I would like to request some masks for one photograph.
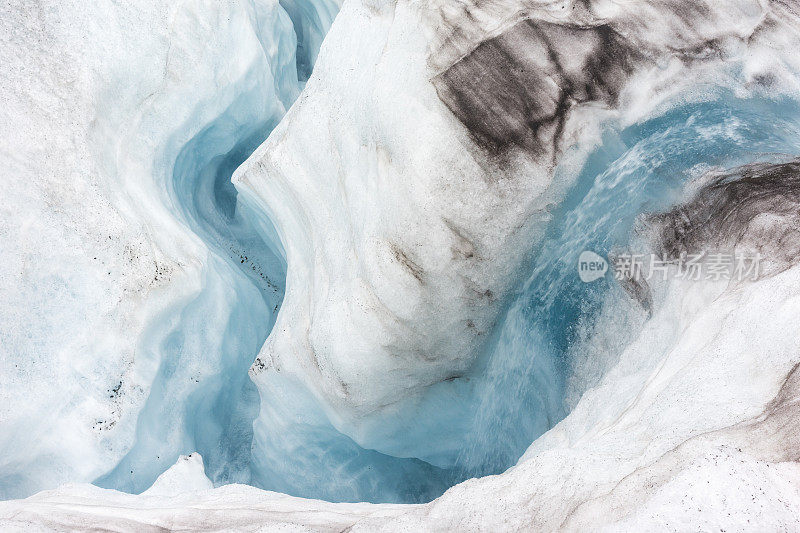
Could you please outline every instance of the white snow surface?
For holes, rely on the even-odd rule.
[[[729,286],[669,284],[654,315],[594,388],[585,392],[569,416],[533,444],[516,466],[503,474],[464,482],[426,505],[338,504],[295,498],[237,484],[211,489],[198,458],[182,459],[142,495],[131,495],[87,485],[132,446],[136,420],[159,362],[136,343],[164,309],[197,293],[206,250],[170,211],[161,170],[209,118],[218,115],[254,77],[271,76],[256,26],[253,3],[233,1],[141,2],[13,1],[2,4],[0,22],[0,131],[5,198],[0,213],[0,288],[5,310],[0,317],[0,463],[27,463],[29,493],[76,481],[23,499],[0,502],[2,530],[154,530],[158,529],[300,531],[800,530],[800,376],[795,371],[800,359],[800,266],[757,282]],[[459,280],[481,280],[473,293],[502,296],[511,289],[528,241],[537,238],[543,219],[536,216],[567,184],[551,184],[549,170],[524,159],[513,167],[525,180],[489,174],[471,151],[468,135],[437,98],[427,58],[437,39],[431,4],[347,1],[324,44],[313,76],[296,106],[238,174],[238,187],[274,217],[288,258],[287,294],[277,324],[252,372],[259,386],[270,372],[289,371],[313,390],[338,426],[358,440],[373,413],[469,366],[480,342],[468,330],[489,328],[500,308],[491,302],[475,311]],[[624,120],[635,123],[692,81],[721,81],[715,66],[675,66],[667,60],[660,71],[637,72],[625,95]],[[745,35],[770,12],[797,14],[792,2],[709,2],[712,21],[687,40],[716,37],[720,23],[734,26],[731,35]],[[798,57],[778,53],[795,38],[765,30],[731,52],[743,59],[745,81],[765,71],[788,77]],[[597,123],[609,110],[576,110],[566,134],[592,144]],[[459,264],[452,251],[461,245],[446,221],[466,229],[487,262]],[[600,2],[607,17],[638,11],[642,4]],[[676,36],[650,16],[651,28],[653,41],[668,42]],[[751,17],[723,17],[734,3]],[[426,290],[420,289],[413,264],[426,274]],[[556,10],[563,2],[536,2],[535,8]]]

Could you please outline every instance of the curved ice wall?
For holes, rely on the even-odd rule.
[[[275,131],[233,177],[237,187],[275,223],[287,255],[287,290],[283,309],[251,372],[261,394],[261,412],[255,422],[256,470],[283,482],[282,491],[337,500],[420,501],[459,479],[499,472],[513,465],[533,440],[560,420],[585,390],[596,384],[655,310],[660,294],[628,292],[610,279],[583,284],[575,272],[579,255],[586,249],[607,256],[647,243],[637,230],[643,214],[663,211],[686,194],[686,185],[709,170],[758,161],[784,161],[797,151],[796,93],[779,78],[794,79],[796,66],[769,57],[768,29],[791,23],[755,2],[623,5],[495,3],[345,3],[302,98]],[[289,477],[294,471],[311,472],[300,482]],[[360,447],[381,453],[372,460]]]
[[[138,416],[135,443],[116,467],[95,482],[101,486],[138,493],[149,487],[181,455],[198,451],[204,459],[206,474],[215,484],[252,483],[269,487],[274,481],[251,476],[253,422],[258,413],[258,392],[246,373],[274,324],[283,296],[286,264],[281,245],[267,216],[240,201],[231,180],[234,170],[262,143],[299,94],[310,73],[319,46],[339,7],[331,1],[292,3],[253,3],[249,8],[254,31],[264,52],[264,63],[236,81],[234,98],[225,110],[207,124],[180,149],[172,169],[169,198],[183,221],[211,251],[203,265],[203,289],[189,302],[159,318],[159,323],[146,341],[160,362],[146,402]]]
[[[724,89],[706,101],[676,106],[632,126],[622,127],[611,122],[604,126],[599,145],[589,152],[580,168],[559,168],[555,172],[576,172],[576,177],[552,217],[525,268],[527,274],[516,294],[511,297],[473,367],[381,412],[355,434],[386,455],[364,449],[332,425],[323,407],[303,385],[278,373],[261,379],[262,405],[256,424],[255,468],[281,492],[338,501],[424,501],[438,495],[445,488],[464,479],[499,473],[514,465],[531,443],[565,416],[584,390],[594,385],[647,321],[653,308],[632,298],[610,275],[592,283],[583,283],[577,273],[578,256],[586,249],[610,258],[614,251],[637,245],[636,225],[642,214],[661,212],[683,197],[685,186],[705,167],[729,168],[755,161],[783,161],[800,149],[798,101],[789,99],[739,98]],[[296,471],[306,472],[301,482],[292,477]]]
[[[35,89],[13,109],[26,119],[3,120],[5,149],[16,146],[15,187],[7,190],[9,202],[26,207],[30,217],[2,217],[14,238],[4,241],[3,292],[22,312],[3,316],[0,498],[20,497],[70,481],[92,481],[139,493],[183,453],[203,449],[208,474],[216,483],[250,482],[252,420],[258,412],[258,395],[246,373],[271,327],[282,297],[285,264],[269,221],[240,203],[229,175],[265,137],[298,96],[323,37],[338,10],[337,3],[321,1],[286,10],[276,0],[131,3],[119,5],[54,2],[4,6],[4,33],[17,39],[3,47],[3,84],[18,96],[21,85]],[[32,202],[31,190],[59,199],[55,202]],[[16,122],[14,136],[5,127]]]

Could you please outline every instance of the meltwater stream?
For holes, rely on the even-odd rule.
[[[308,393],[293,383],[277,383],[271,397],[262,398],[247,373],[273,324],[283,298],[286,263],[279,240],[266,216],[239,200],[230,176],[277,124],[311,72],[319,45],[336,12],[333,2],[290,0],[281,4],[297,38],[296,45],[283,51],[279,62],[294,58],[295,70],[274,69],[275,87],[251,86],[182,148],[174,164],[171,194],[180,216],[210,250],[204,269],[203,289],[198,296],[155,326],[162,333],[150,347],[162,363],[137,423],[136,442],[122,461],[96,482],[100,486],[138,493],[145,489],[181,455],[197,451],[203,456],[208,477],[216,484],[244,483],[299,496],[339,501],[420,502],[435,498],[452,485],[470,477],[499,473],[513,465],[531,443],[566,415],[573,400],[566,397],[572,372],[587,356],[578,340],[595,322],[602,304],[617,298],[621,310],[632,308],[610,276],[591,285],[580,282],[575,267],[579,253],[588,249],[603,254],[627,244],[637,215],[663,209],[678,199],[689,177],[706,167],[728,167],[797,153],[800,128],[795,103],[739,98],[724,92],[703,103],[678,106],[658,117],[624,129],[608,124],[601,144],[589,156],[566,197],[555,210],[544,240],[535,245],[527,280],[510,301],[477,366],[466,376],[433,386],[415,408],[410,431],[391,431],[402,423],[387,417],[387,436],[407,441],[406,449],[439,449],[438,454],[398,457],[363,448],[334,428]],[[626,337],[622,334],[606,350],[620,350]]]
[[[682,198],[687,182],[707,168],[729,168],[755,161],[782,161],[800,150],[800,118],[795,100],[738,99],[726,91],[719,91],[715,98],[699,103],[677,106],[659,116],[623,129],[608,123],[599,146],[588,157],[565,198],[554,211],[543,241],[535,245],[529,276],[510,303],[483,356],[468,376],[433,386],[418,413],[436,433],[408,433],[408,438],[457,441],[458,445],[444,461],[449,461],[448,475],[457,480],[500,473],[514,464],[532,442],[567,414],[582,390],[598,381],[604,368],[590,359],[614,360],[645,322],[648,314],[627,296],[610,274],[592,283],[582,283],[577,272],[578,256],[587,249],[606,257],[615,249],[629,244],[639,214],[662,211]],[[601,308],[614,308],[610,318],[603,316],[603,342],[584,342],[601,318]],[[568,179],[565,167],[556,169],[556,179]]]

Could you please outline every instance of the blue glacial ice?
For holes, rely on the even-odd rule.
[[[663,209],[677,200],[697,165],[733,166],[756,159],[777,158],[796,150],[800,121],[792,103],[738,98],[722,93],[716,100],[676,108],[642,123],[620,129],[608,124],[601,144],[588,156],[575,183],[557,209],[529,267],[529,276],[511,300],[476,365],[467,374],[433,385],[420,397],[396,409],[369,426],[371,447],[389,455],[363,449],[333,427],[303,385],[272,374],[256,425],[259,436],[253,458],[266,487],[293,494],[337,501],[418,502],[436,497],[448,486],[472,477],[497,474],[514,465],[531,443],[568,414],[567,381],[574,367],[584,362],[577,337],[591,326],[607,297],[616,298],[620,312],[636,315],[635,325],[640,327],[644,317],[610,278],[584,285],[576,274],[577,255],[583,250],[594,250],[606,256],[614,246],[627,243],[638,214]],[[634,331],[616,331],[610,334],[620,352]],[[299,471],[307,473],[298,480],[291,475]]]
[[[563,201],[554,210],[542,240],[535,244],[527,278],[509,302],[476,364],[467,373],[432,386],[412,403],[396,408],[369,428],[370,450],[336,429],[312,394],[294,378],[273,374],[262,397],[246,373],[273,325],[283,297],[286,263],[280,240],[259,205],[241,200],[229,177],[269,133],[298,91],[272,95],[276,102],[268,114],[253,104],[260,98],[257,90],[243,95],[183,148],[174,168],[174,200],[188,223],[213,252],[206,266],[204,292],[164,323],[168,331],[154,334],[164,362],[139,419],[136,444],[119,465],[96,482],[102,486],[140,493],[181,454],[197,451],[206,459],[206,472],[215,484],[244,483],[299,496],[337,501],[427,502],[466,478],[500,473],[513,465],[532,442],[568,414],[568,377],[582,361],[578,336],[592,324],[606,299],[616,298],[620,309],[637,312],[609,278],[584,285],[574,272],[578,253],[587,249],[606,255],[616,246],[628,244],[638,214],[660,210],[675,202],[696,168],[733,166],[755,160],[773,159],[796,150],[800,125],[792,102],[737,98],[722,91],[713,100],[677,107],[641,123],[622,128],[606,123],[601,142],[588,156]],[[194,366],[199,355],[209,363],[204,372]],[[621,349],[628,333],[619,333],[615,349]]]
[[[146,403],[139,416],[135,444],[118,465],[96,481],[97,485],[138,493],[149,487],[180,455],[198,451],[205,459],[206,472],[216,484],[253,482],[250,470],[253,419],[258,415],[258,392],[246,373],[274,323],[283,296],[286,265],[280,243],[268,219],[241,202],[230,178],[234,170],[261,144],[299,94],[322,39],[336,13],[336,3],[324,0],[298,8],[290,1],[285,11],[280,5],[255,16],[266,24],[259,31],[269,32],[262,45],[266,48],[277,45],[277,51],[271,58],[271,79],[254,73],[235,102],[184,145],[176,158],[169,187],[170,197],[183,220],[209,248],[208,263],[204,266],[202,291],[193,300],[166,314],[148,331],[146,345],[161,363]]]
[[[793,101],[742,100],[723,92],[711,101],[681,106],[641,123],[622,128],[607,124],[600,145],[589,155],[562,203],[555,209],[542,241],[536,245],[528,276],[510,301],[476,364],[465,375],[433,385],[419,398],[406,402],[370,424],[366,438],[374,449],[408,459],[404,462],[359,449],[350,439],[332,428],[307,390],[276,375],[271,376],[256,428],[260,438],[256,464],[275,478],[285,478],[278,486],[282,492],[341,501],[426,501],[456,481],[500,473],[513,466],[534,440],[566,416],[575,396],[594,383],[568,383],[596,353],[586,354],[580,336],[590,330],[610,297],[620,316],[605,325],[610,342],[605,357],[617,357],[644,321],[645,315],[609,276],[590,285],[581,282],[575,270],[579,253],[590,249],[606,256],[617,246],[629,244],[638,214],[662,210],[680,198],[685,185],[703,164],[725,168],[756,160],[781,160],[796,150],[800,121]],[[312,472],[299,483],[290,476],[295,471]],[[421,469],[420,458],[431,465]]]
[[[530,2],[517,0],[282,0],[114,1],[36,0],[0,4],[0,165],[4,170],[0,239],[0,501],[0,529],[260,529],[549,531],[695,529],[800,530],[797,455],[800,444],[800,343],[795,322],[800,310],[800,55],[800,10],[786,0],[676,0]],[[621,252],[665,252],[675,263],[683,252],[762,252],[768,271],[756,280],[615,279],[611,270],[591,282],[582,281],[576,264],[584,250],[608,259]],[[417,503],[426,505],[349,505],[353,501]]]
[[[612,299],[622,315],[620,324],[607,324],[608,357],[614,357],[645,317],[609,277],[592,284],[581,283],[574,270],[579,252],[589,249],[604,255],[631,242],[638,215],[666,208],[681,198],[688,181],[703,169],[779,159],[799,151],[800,121],[794,101],[744,97],[722,90],[696,103],[679,102],[632,125],[605,122],[599,142],[576,168],[566,164],[555,169],[556,182],[572,183],[557,205],[552,206],[541,236],[528,243],[530,254],[512,294],[503,302],[499,321],[491,327],[473,365],[382,410],[356,429],[336,417],[305,382],[275,370],[261,375],[257,387],[249,372],[276,322],[287,287],[287,252],[265,206],[232,185],[231,176],[277,127],[311,76],[321,44],[339,8],[332,0],[286,0],[270,9],[256,2],[252,7],[269,64],[268,77],[257,71],[236,82],[236,96],[222,114],[209,118],[189,140],[177,135],[170,141],[180,145],[166,185],[169,204],[181,221],[209,251],[202,266],[202,290],[162,314],[146,329],[139,356],[159,363],[137,421],[134,442],[122,459],[94,482],[100,486],[140,494],[183,455],[199,451],[205,462],[205,473],[215,485],[243,483],[288,494],[331,501],[424,502],[439,496],[449,487],[468,478],[500,473],[513,466],[533,441],[565,417],[579,394],[599,377],[585,366],[589,363],[581,339],[599,319],[603,306]],[[15,472],[0,472],[0,478],[13,485]]]

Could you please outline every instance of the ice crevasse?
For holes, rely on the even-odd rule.
[[[129,508],[119,527],[141,524],[198,527],[290,526],[364,529],[651,529],[659,524],[797,528],[797,333],[800,177],[797,57],[800,11],[783,1],[581,2],[307,2],[75,3],[9,4],[3,8],[3,162],[9,176],[2,216],[2,274],[0,448],[0,495],[17,500],[0,503],[0,519],[20,526],[45,520],[68,527],[93,527]],[[575,265],[586,249],[608,258],[630,252],[676,260],[687,254],[723,251],[764,257],[759,279],[690,281],[677,277],[580,280]]]

